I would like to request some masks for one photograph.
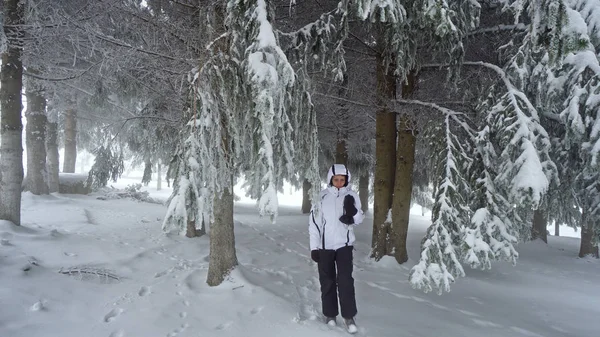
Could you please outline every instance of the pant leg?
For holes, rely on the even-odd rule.
[[[332,250],[319,250],[320,257],[318,265],[319,277],[321,288],[321,294],[323,315],[327,317],[335,317],[339,314],[337,293],[336,274],[335,261],[336,251]]]
[[[357,310],[355,296],[354,280],[352,276],[353,270],[353,246],[348,246],[340,248],[336,251],[337,277],[338,284],[339,298],[341,309],[342,317],[347,318],[352,318],[357,315]]]

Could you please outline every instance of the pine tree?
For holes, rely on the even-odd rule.
[[[198,203],[198,213],[205,214],[210,223],[211,235],[211,250],[208,280],[209,285],[219,285],[225,276],[236,264],[233,229],[233,178],[244,172],[249,194],[257,199],[260,215],[269,215],[274,222],[277,214],[277,190],[281,188],[284,179],[292,179],[297,172],[294,167],[296,152],[293,141],[295,132],[303,132],[307,129],[295,129],[294,123],[304,119],[304,125],[314,125],[314,116],[303,119],[294,114],[313,114],[312,109],[300,109],[310,103],[294,70],[280,46],[271,24],[274,18],[271,4],[261,0],[232,0],[227,3],[227,10],[221,8],[214,12],[216,25],[226,27],[227,31],[212,42],[210,59],[192,74],[191,80],[196,108],[192,117],[189,130],[194,130],[188,141],[195,145],[185,150],[183,160],[190,162],[187,180],[205,195],[213,199],[213,203]],[[169,205],[181,205],[186,196],[175,190]],[[308,137],[303,139],[309,144],[316,144],[315,129],[308,128]],[[169,206],[170,211],[184,208]],[[224,21],[218,21],[225,12]]]
[[[457,129],[462,129],[473,137],[474,132],[468,127],[462,117],[446,109],[441,109],[446,115],[444,119],[443,127],[436,128],[443,136],[443,140],[439,142],[438,161],[440,163],[438,167],[440,179],[432,212],[432,224],[428,229],[421,243],[421,253],[419,262],[411,269],[410,276],[411,285],[426,292],[431,291],[435,286],[440,294],[444,291],[450,291],[450,285],[457,277],[466,275],[460,261],[463,253],[460,248],[463,233],[468,226],[471,213],[466,198],[471,192],[471,186],[469,185],[468,168],[473,160],[468,155],[474,151],[468,148],[470,142],[463,142],[457,135]],[[476,244],[481,241],[475,236]]]

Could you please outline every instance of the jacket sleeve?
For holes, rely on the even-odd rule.
[[[354,198],[355,202],[355,206],[357,210],[357,212],[354,216],[354,225],[358,225],[362,223],[364,219],[364,213],[362,210],[362,208],[359,196],[353,191],[352,190],[351,194]]]
[[[310,248],[311,251],[320,248],[321,227],[320,214],[316,210],[314,206],[313,206],[309,215],[309,226]]]

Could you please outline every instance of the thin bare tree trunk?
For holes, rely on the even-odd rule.
[[[388,250],[392,251],[397,262],[401,264],[408,260],[408,256],[406,244],[409,224],[412,190],[413,182],[412,177],[415,160],[415,150],[416,140],[414,127],[414,123],[407,114],[400,115],[398,126],[398,137],[396,153],[395,181],[392,208],[392,214],[393,222],[392,227],[393,237],[393,241]],[[408,77],[406,82],[402,87],[402,97],[405,99],[411,98],[414,93],[417,79],[415,72],[411,72]]]
[[[0,72],[0,109],[1,113],[0,124],[0,219],[10,221],[16,225],[21,225],[21,186],[23,181],[22,132],[23,127],[21,120],[22,100],[21,96],[23,67],[21,59],[22,41],[23,34],[22,29],[24,24],[23,13],[24,4],[17,0],[4,0],[4,33],[9,41],[6,51],[1,55],[2,61]]]
[[[544,212],[538,209],[534,211],[533,220],[533,224],[531,234],[532,240],[538,239],[538,238],[547,243],[547,221]]]
[[[310,182],[306,179],[304,179],[303,184],[303,195],[302,206],[301,210],[303,214],[307,214],[310,213],[311,207],[312,209],[310,198],[310,190],[312,187]]]
[[[368,206],[369,196],[369,175],[370,174],[366,173],[362,175],[361,175],[359,179],[359,196],[361,203],[361,207],[363,212],[366,213],[368,210],[369,204]]]
[[[58,119],[57,112],[51,108],[48,114],[48,119],[46,141],[47,164],[48,176],[48,187],[50,193],[59,192],[59,161],[58,138]]]
[[[157,190],[159,190],[159,192],[162,188],[162,177],[161,179],[162,172],[162,168],[161,161],[159,160],[157,160]]]
[[[77,150],[76,138],[77,134],[77,113],[75,109],[67,109],[65,116],[65,128],[64,133],[65,137],[64,142],[65,147],[63,167],[63,172],[68,173],[75,173]]]
[[[392,207],[392,198],[395,174],[396,156],[396,114],[387,107],[389,100],[396,98],[396,79],[393,74],[395,65],[389,65],[388,69],[381,54],[376,57],[377,91],[377,100],[380,107],[376,114],[376,158],[373,189],[374,195],[374,214],[371,257],[379,261],[384,255],[392,255],[388,249],[391,236],[391,223],[387,222],[388,214]],[[378,45],[383,47],[386,43],[380,29],[378,40]]]
[[[555,231],[554,235],[558,237],[559,235],[560,237],[560,226],[558,222],[559,221],[555,221]]]
[[[26,93],[27,99],[27,109],[25,113],[27,120],[26,132],[27,164],[26,189],[36,195],[47,194],[49,193],[46,164],[46,130],[47,126],[46,107],[46,102],[42,92],[33,80],[28,82]]]
[[[599,253],[598,246],[595,246],[593,238],[594,236],[594,232],[593,225],[588,218],[585,212],[582,216],[581,234],[580,245],[579,257],[591,256],[599,258]]]

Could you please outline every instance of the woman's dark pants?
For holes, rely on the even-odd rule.
[[[334,250],[319,250],[320,254],[318,266],[320,285],[321,283],[321,293],[323,314],[327,317],[335,317],[339,314],[338,307],[338,291],[339,293],[339,301],[341,308],[342,317],[347,319],[356,316],[357,310],[355,296],[354,280],[352,276],[353,268],[353,246],[347,246]]]

